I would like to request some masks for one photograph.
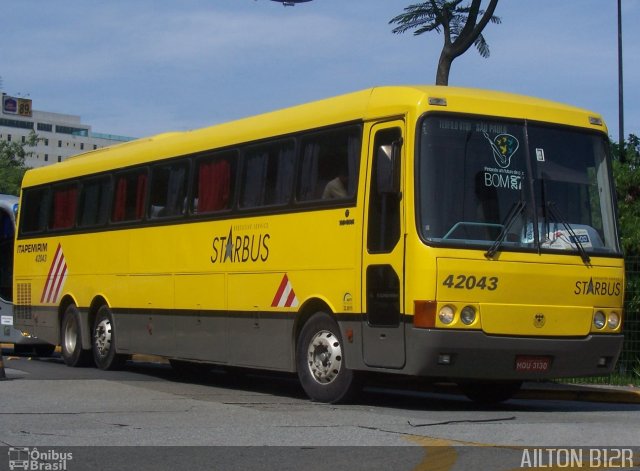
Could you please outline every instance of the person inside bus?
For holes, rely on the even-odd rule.
[[[348,178],[345,171],[343,169],[335,178],[329,181],[326,185],[322,195],[322,199],[339,199],[348,197],[347,187],[348,183]]]

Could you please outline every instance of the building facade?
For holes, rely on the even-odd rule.
[[[2,111],[0,115],[0,141],[17,142],[26,143],[31,132],[35,132],[38,138],[37,146],[25,149],[30,153],[25,160],[25,166],[33,168],[60,162],[73,155],[132,140],[135,138],[92,132],[90,125],[81,123],[80,116],[32,110],[31,105],[31,100],[13,97],[2,93]]]

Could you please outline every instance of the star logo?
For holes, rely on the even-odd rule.
[[[229,260],[230,258],[233,263],[233,238],[232,229],[231,227],[227,238],[225,249],[225,254],[223,262],[226,262],[228,258]]]

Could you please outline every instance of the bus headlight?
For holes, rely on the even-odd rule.
[[[598,329],[603,329],[607,321],[606,318],[605,314],[601,311],[597,311],[594,315],[593,322],[594,326]]]
[[[608,328],[613,330],[617,329],[620,324],[620,317],[618,313],[616,312],[611,312],[608,317],[607,324]]]
[[[443,324],[447,325],[452,323],[454,319],[455,314],[455,310],[452,306],[448,305],[444,305],[439,311],[438,315],[439,319]]]
[[[461,310],[460,317],[462,322],[466,325],[470,325],[475,321],[476,317],[476,311],[474,307],[472,306],[467,305]]]

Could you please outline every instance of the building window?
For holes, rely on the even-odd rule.
[[[7,141],[10,142],[12,141],[12,136],[13,135],[9,134],[7,136]]]
[[[13,127],[13,128],[30,129],[30,130],[34,129],[34,123],[29,121],[24,121],[1,118],[0,119],[0,126]]]
[[[39,131],[52,132],[53,130],[53,126],[52,124],[38,123],[37,124],[37,130]]]
[[[80,149],[83,150],[84,150],[84,143],[80,143]]]
[[[47,146],[49,145],[49,140],[50,139],[46,138],[44,140],[44,145]]]
[[[56,131],[57,133],[68,134],[76,136],[82,136],[87,137],[88,135],[88,129],[71,127],[67,126],[61,126],[57,125],[56,127]]]
[[[44,160],[46,163],[49,159],[48,153],[47,155],[45,152],[44,156]]]
[[[62,161],[62,156],[58,156],[57,161],[60,162]]]
[[[61,148],[62,146],[62,141],[60,140],[58,140],[58,147]]]

